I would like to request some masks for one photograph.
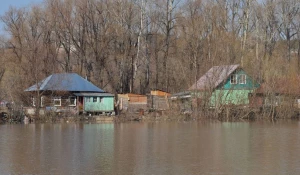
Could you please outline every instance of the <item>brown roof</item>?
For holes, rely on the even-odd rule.
[[[197,82],[190,87],[189,90],[203,90],[212,88],[213,89],[226,80],[229,76],[231,74],[239,67],[238,63],[237,65],[229,65],[215,66],[213,67],[201,77],[200,78]]]

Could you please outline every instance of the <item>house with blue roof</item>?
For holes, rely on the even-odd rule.
[[[37,105],[46,111],[65,112],[71,112],[75,114],[84,114],[91,113],[95,114],[106,113],[114,113],[114,95],[106,92],[93,84],[87,80],[75,73],[59,73],[57,74],[53,74],[36,84],[30,87],[25,90],[27,92],[32,93],[32,106],[37,106]],[[39,100],[36,99],[38,96]],[[39,104],[35,103],[39,102]]]

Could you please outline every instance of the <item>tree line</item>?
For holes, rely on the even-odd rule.
[[[33,84],[37,83],[50,74],[60,72],[75,72],[79,74],[105,90],[114,93],[147,93],[152,89],[159,89],[170,92],[179,92],[185,90],[210,68],[217,65],[240,64],[257,82],[271,81],[273,76],[299,75],[300,71],[300,0],[46,0],[42,3],[22,8],[11,7],[1,18],[9,37],[1,40],[1,62],[6,66],[0,67],[0,76],[2,80],[2,86],[11,98],[21,100],[24,95],[23,90]],[[2,75],[7,75],[6,80]]]

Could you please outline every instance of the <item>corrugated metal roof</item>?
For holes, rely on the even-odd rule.
[[[104,91],[82,77],[75,73],[62,73],[58,74],[53,74],[49,76],[40,82],[39,83],[40,88],[38,89],[44,91],[48,90],[55,91],[70,91],[89,92],[97,92],[101,93],[104,92]],[[37,85],[33,85],[24,91],[37,91]]]
[[[212,89],[216,88],[219,84],[226,80],[229,76],[231,74],[239,67],[238,63],[237,65],[229,65],[215,66],[213,67],[201,77],[200,78],[197,82],[190,87],[189,90],[201,90]]]
[[[185,92],[181,92],[173,94],[172,93],[171,99],[175,100],[178,99],[191,98],[191,92],[189,91],[183,91]]]
[[[98,97],[113,97],[114,95],[115,94],[105,93],[74,93],[75,96],[80,96],[89,97],[87,96],[93,97],[91,96]]]

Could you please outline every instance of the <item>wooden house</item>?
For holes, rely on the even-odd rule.
[[[32,102],[31,104],[33,107],[37,105],[36,103],[39,101],[42,113],[49,111],[62,113],[63,112],[69,112],[75,114],[98,113],[114,113],[114,95],[109,93],[104,92],[104,91],[82,77],[75,73],[62,73],[60,74],[54,74],[49,76],[43,80],[25,90],[26,92],[31,93]],[[34,108],[31,108],[29,113],[34,112]],[[39,100],[35,99],[39,96]]]
[[[259,85],[238,65],[224,65],[222,66],[215,66],[208,70],[208,72],[203,75],[198,81],[189,88],[189,90],[194,98],[197,98],[197,103],[208,106],[213,107],[220,107],[226,105],[234,105],[249,106],[249,101],[248,94],[252,92],[259,87]]]

